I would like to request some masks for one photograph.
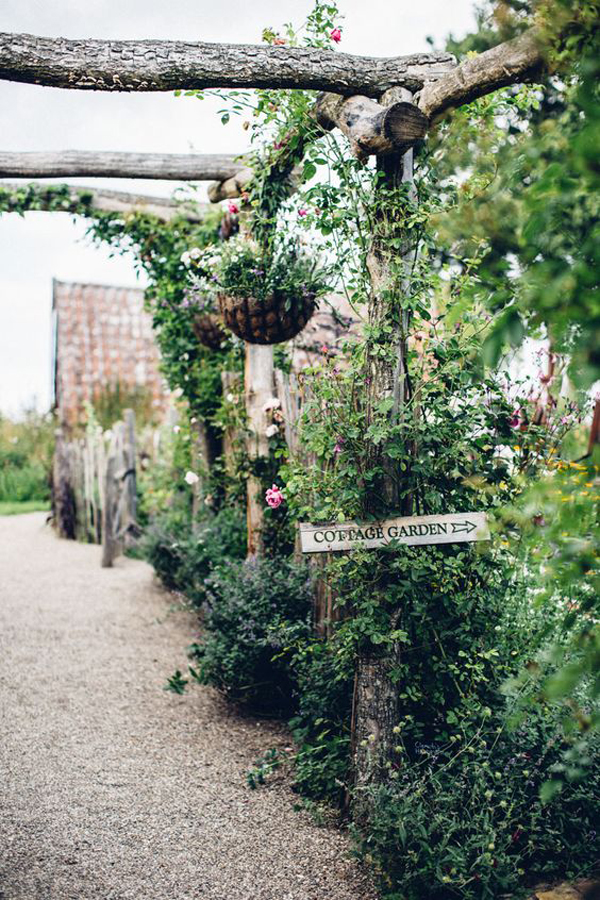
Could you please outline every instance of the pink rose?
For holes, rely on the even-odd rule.
[[[239,208],[237,204],[233,201],[229,200],[227,205],[229,213],[232,214],[238,214],[239,212]]]
[[[509,425],[513,428],[519,428],[523,421],[523,417],[520,408],[518,408],[513,411],[511,416],[508,421]]]
[[[283,492],[277,485],[273,484],[271,488],[266,490],[266,501],[269,506],[274,509],[278,508],[282,504],[284,500]]]
[[[335,27],[330,33],[330,37],[335,43],[339,43],[341,40],[342,35],[339,27]]]
[[[298,210],[298,216],[302,218],[307,216],[308,215],[308,211],[306,209],[302,208]]]

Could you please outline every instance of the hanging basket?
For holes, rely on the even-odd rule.
[[[274,293],[265,298],[244,297],[221,294],[218,298],[219,306],[225,324],[235,335],[249,343],[267,345],[285,342],[296,336],[306,325],[316,309],[316,299],[313,293],[294,300],[288,310],[286,306],[287,297]]]
[[[209,312],[198,313],[193,322],[193,329],[196,336],[201,344],[211,350],[218,350],[227,336],[220,318],[217,314]]]

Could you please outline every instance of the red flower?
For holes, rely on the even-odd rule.
[[[339,27],[335,27],[330,33],[330,37],[334,42],[339,43],[341,40],[342,36],[341,31]]]
[[[239,208],[237,204],[233,201],[229,199],[227,206],[228,206],[228,210],[230,214],[238,214],[239,212]]]

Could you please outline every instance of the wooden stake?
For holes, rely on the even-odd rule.
[[[108,459],[106,468],[105,489],[105,502],[103,511],[102,528],[103,541],[102,546],[103,548],[101,564],[103,568],[112,567],[117,551],[117,543],[114,536],[114,513],[116,506],[116,457],[111,453]]]

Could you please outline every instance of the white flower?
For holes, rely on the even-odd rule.
[[[202,251],[199,247],[195,247],[189,251],[189,255],[193,260],[199,259],[202,255]]]
[[[185,266],[189,266],[189,265],[191,261],[191,255],[189,251],[185,251],[185,252],[181,254],[180,260]]]
[[[236,398],[234,394],[230,392],[226,396],[226,400],[231,403],[232,403],[236,402]]]
[[[181,430],[181,429],[179,425],[175,425],[173,428],[173,432],[176,434],[178,434]]]
[[[197,484],[199,480],[199,476],[195,473],[191,471],[188,471],[185,476],[185,482],[189,485],[193,485]]]
[[[276,424],[272,424],[267,427],[265,431],[265,435],[269,438],[273,437],[274,436],[279,432],[279,428]]]
[[[192,425],[197,423],[197,419],[196,417],[192,417],[190,420],[190,424],[192,424]]]
[[[262,408],[262,412],[267,412],[272,410],[277,409],[281,406],[280,400],[276,397],[270,397],[265,403]]]
[[[172,391],[172,395],[176,398],[179,398],[183,396],[183,389],[180,387],[177,388]]]

